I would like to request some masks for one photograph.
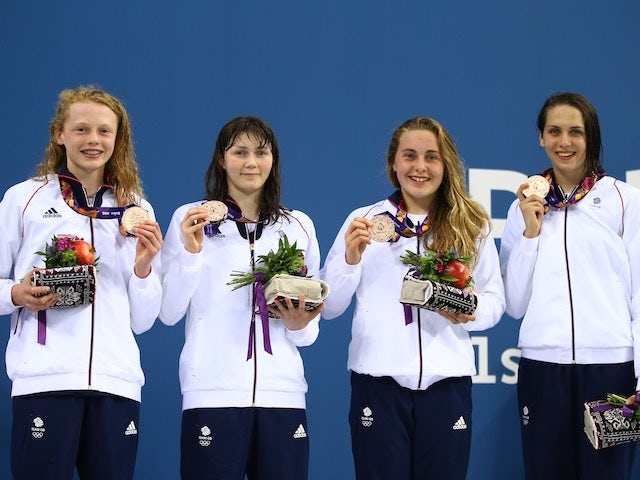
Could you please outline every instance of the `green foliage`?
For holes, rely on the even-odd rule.
[[[625,406],[628,398],[618,394],[609,393],[607,396],[607,402],[612,406],[621,408]],[[640,408],[633,408],[634,410],[633,416],[636,420],[640,420]],[[629,405],[629,407],[635,407],[630,405]]]
[[[72,250],[65,250],[63,251],[58,251],[52,254],[48,254],[42,251],[35,252],[36,254],[44,257],[45,263],[45,267],[48,268],[65,267],[74,266],[78,265],[78,261],[74,251]],[[46,245],[46,250],[50,252],[48,244]]]
[[[51,240],[51,244],[47,243],[46,242],[44,251],[34,252],[44,258],[46,268],[67,267],[78,265],[78,260],[75,252],[71,247],[71,240],[66,237],[60,239],[54,235]]]
[[[427,250],[421,254],[407,250],[404,255],[399,258],[403,264],[411,266],[415,268],[423,280],[429,280],[447,285],[459,279],[445,273],[445,269],[448,263],[454,261],[458,261],[468,265],[471,258],[470,256],[459,256],[456,250],[450,250],[443,252],[436,252],[431,250]]]
[[[51,244],[45,242],[45,247],[44,251],[38,251],[34,253],[44,258],[45,268],[71,267],[89,263],[83,259],[86,254],[86,250],[90,248],[90,252],[95,253],[95,249],[78,237],[64,236],[59,237],[53,236],[51,240]],[[85,248],[85,251],[78,254],[74,248],[74,242],[81,242]],[[97,265],[98,258],[93,258],[93,265]]]
[[[234,278],[226,284],[234,286],[233,290],[252,284],[256,282],[256,273],[260,272],[264,274],[264,279],[263,283],[267,283],[272,277],[278,274],[285,274],[301,276],[306,276],[307,272],[307,268],[304,262],[304,250],[297,248],[297,242],[290,244],[287,237],[285,236],[279,240],[278,248],[275,252],[271,250],[265,255],[258,256],[258,265],[253,272],[243,272],[235,271],[230,274]]]

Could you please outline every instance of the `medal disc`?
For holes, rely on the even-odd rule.
[[[141,207],[137,206],[134,206],[127,209],[123,214],[121,221],[123,226],[127,232],[133,234],[132,229],[137,225],[141,223],[146,220],[150,219],[149,215],[147,211]]]
[[[204,203],[202,206],[208,210],[209,216],[208,218],[209,222],[217,223],[220,222],[226,218],[228,212],[228,208],[223,202],[215,200],[211,200]]]
[[[549,183],[546,178],[540,175],[533,175],[527,179],[526,183],[529,184],[527,188],[522,191],[526,198],[532,195],[536,195],[544,199],[548,193],[550,188]]]
[[[392,237],[395,230],[395,225],[392,219],[386,215],[376,215],[371,219],[372,225],[369,230],[371,239],[377,242],[385,242],[389,241]]]

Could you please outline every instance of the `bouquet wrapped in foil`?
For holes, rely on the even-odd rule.
[[[291,245],[285,236],[279,240],[278,250],[269,252],[265,255],[260,255],[258,265],[253,272],[232,272],[232,279],[228,284],[234,286],[233,290],[246,286],[258,284],[264,295],[265,305],[271,305],[278,299],[283,301],[288,297],[296,306],[301,293],[305,298],[305,306],[306,310],[312,310],[325,300],[329,293],[329,287],[326,282],[307,276],[307,268],[304,262],[304,251],[298,248],[296,242]]]
[[[636,394],[636,402],[632,405],[626,405],[626,397],[618,395],[609,394],[606,400],[597,400],[584,403],[584,432],[595,449],[602,449],[628,442],[640,440],[640,411],[638,407],[640,399],[640,394]]]
[[[412,267],[403,279],[400,302],[406,306],[414,306],[431,310],[439,310],[451,313],[458,313],[473,314],[477,306],[477,298],[475,294],[464,289],[473,285],[473,280],[469,272],[468,264],[471,258],[459,256],[455,250],[450,250],[443,252],[437,252],[428,250],[421,254],[408,251],[400,258],[403,263]]]
[[[325,300],[329,293],[329,285],[324,281],[317,279],[286,274],[277,274],[270,279],[264,286],[264,293],[267,305],[273,304],[276,299],[283,301],[288,297],[294,305],[298,305],[298,297],[304,294],[305,302],[305,309],[312,310]]]
[[[44,250],[35,253],[44,258],[45,268],[34,271],[31,278],[32,286],[48,286],[51,293],[55,293],[59,298],[51,308],[71,307],[84,304],[93,303],[96,285],[96,266],[97,260],[93,246],[81,238],[71,235],[56,235],[51,240],[51,244],[47,243]]]
[[[471,314],[475,312],[477,305],[477,298],[475,294],[455,287],[430,280],[425,280],[415,277],[410,271],[404,278],[402,285],[400,302],[406,305],[414,306],[431,310],[440,310],[452,313],[460,313]]]
[[[32,286],[48,286],[51,292],[58,295],[58,299],[54,305],[49,308],[71,307],[86,304],[93,303],[96,283],[95,267],[92,265],[79,265],[77,266],[48,268],[35,271],[32,276],[31,280]]]

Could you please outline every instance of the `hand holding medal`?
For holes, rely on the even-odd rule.
[[[212,200],[204,203],[202,207],[206,209],[208,213],[208,218],[207,216],[208,224],[204,228],[204,234],[210,237],[220,235],[219,229],[219,225],[227,218],[229,211],[227,206],[224,202],[216,200]]]
[[[134,267],[134,274],[140,278],[144,278],[148,276],[151,271],[151,267],[153,259],[161,249],[162,243],[162,233],[158,223],[152,220],[147,210],[139,206],[131,206],[124,211],[121,220],[121,230],[125,231],[127,235],[136,237],[137,241],[136,246],[136,255]]]
[[[536,195],[543,199],[547,196],[550,188],[550,185],[546,178],[540,175],[533,175],[528,178],[526,182],[527,186],[522,192],[525,197],[529,197],[533,195]]]
[[[133,232],[133,228],[145,221],[150,219],[148,212],[144,208],[137,206],[133,206],[126,209],[122,215],[121,224],[124,229],[127,233],[131,235],[135,235]]]
[[[208,220],[210,223],[214,223],[219,224],[227,217],[228,212],[228,208],[226,204],[220,201],[216,200],[212,200],[206,202],[201,206],[207,209],[209,215]]]
[[[517,191],[525,198],[521,197],[520,206],[525,223],[525,227],[524,236],[528,238],[534,238],[538,236],[540,232],[543,217],[547,207],[545,203],[550,190],[550,182],[542,175],[531,175]]]

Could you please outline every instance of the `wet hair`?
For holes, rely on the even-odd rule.
[[[135,196],[143,197],[142,185],[138,175],[138,168],[133,146],[131,124],[125,108],[121,101],[112,95],[94,86],[81,86],[74,89],[65,89],[59,95],[59,99],[54,116],[51,121],[49,128],[50,138],[42,161],[37,167],[37,176],[44,176],[57,173],[60,168],[66,161],[66,149],[64,145],[59,145],[57,141],[58,134],[63,131],[65,123],[68,119],[70,106],[76,103],[89,102],[104,105],[114,112],[118,120],[118,124],[113,153],[105,165],[104,180],[112,185],[118,204],[122,206],[135,202]]]
[[[415,130],[424,130],[432,132],[436,137],[441,157],[445,165],[443,180],[437,192],[433,208],[429,215],[429,229],[425,238],[425,246],[436,251],[455,249],[459,254],[464,256],[477,254],[477,240],[486,236],[490,229],[490,219],[481,205],[470,198],[465,185],[465,166],[449,133],[438,121],[427,117],[415,117],[404,122],[393,134],[387,152],[387,176],[395,188],[400,188],[400,184],[393,168],[401,137],[405,132]]]
[[[585,169],[587,174],[602,170],[601,156],[602,148],[601,134],[597,112],[592,104],[583,96],[577,93],[569,92],[561,92],[550,96],[545,102],[540,110],[537,120],[537,127],[540,134],[544,134],[548,113],[550,109],[558,106],[567,105],[576,108],[581,113],[584,124],[586,140]]]
[[[270,173],[262,188],[259,207],[261,220],[276,221],[282,213],[283,209],[280,203],[281,182],[279,152],[278,142],[274,132],[270,125],[262,119],[254,116],[239,116],[226,123],[219,132],[211,162],[205,176],[205,187],[206,191],[205,200],[223,200],[229,196],[227,174],[223,167],[224,154],[234,143],[238,137],[244,134],[258,142],[261,148],[269,147],[272,154],[272,165]]]

